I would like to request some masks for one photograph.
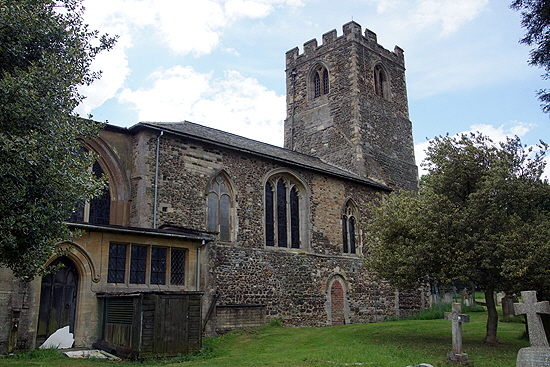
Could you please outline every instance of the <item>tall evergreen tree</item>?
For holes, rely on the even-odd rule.
[[[522,19],[521,23],[522,27],[526,29],[525,37],[520,40],[520,42],[529,46],[534,46],[530,53],[529,64],[543,68],[545,72],[542,77],[546,80],[550,78],[550,0],[514,0],[511,5],[511,8],[521,12]],[[542,108],[545,113],[550,113],[550,91],[547,89],[540,89],[538,93]]]
[[[0,265],[8,267],[19,277],[31,277],[41,272],[47,259],[57,250],[55,243],[71,235],[63,221],[69,217],[77,202],[86,200],[99,192],[103,183],[95,179],[90,169],[93,158],[81,150],[82,142],[97,136],[100,126],[75,114],[74,109],[84,98],[78,91],[78,86],[89,84],[100,75],[90,71],[90,64],[98,52],[111,48],[116,40],[89,30],[82,20],[83,9],[80,0],[0,0],[0,261]]]

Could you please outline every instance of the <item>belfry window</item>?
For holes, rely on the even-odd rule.
[[[298,183],[286,176],[276,176],[266,182],[265,189],[265,222],[266,246],[292,248],[298,248],[302,247],[303,239],[303,221],[301,218],[300,211],[304,204],[303,200],[304,190]]]
[[[220,241],[231,242],[231,192],[229,183],[224,174],[218,174],[212,181],[208,189],[207,198],[207,229],[213,231],[219,232]]]
[[[314,98],[320,97],[322,95],[328,94],[330,89],[329,82],[329,74],[327,69],[323,65],[319,65],[313,70],[311,82],[313,88],[312,93]]]
[[[342,226],[343,248],[343,253],[347,253],[354,254],[356,253],[356,211],[354,206],[352,202],[349,200],[344,209],[344,212],[342,216]]]
[[[375,94],[385,99],[389,99],[389,86],[388,79],[386,73],[380,64],[377,64],[374,69],[374,78]]]

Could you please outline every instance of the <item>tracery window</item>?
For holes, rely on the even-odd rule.
[[[313,97],[316,98],[329,93],[330,89],[329,80],[329,74],[327,69],[323,65],[319,65],[312,71],[312,77],[311,81],[313,88]]]
[[[231,241],[231,189],[227,177],[223,174],[218,174],[212,181],[208,189],[207,198],[207,229],[213,231],[219,232],[220,241]]]
[[[275,176],[266,182],[265,187],[265,220],[266,246],[298,248],[303,247],[304,237],[304,221],[301,215],[301,210],[305,205],[304,201],[305,191],[301,185],[289,176]]]
[[[87,222],[93,224],[109,224],[110,220],[110,209],[111,199],[109,187],[107,185],[102,194],[87,201],[77,203],[76,210],[69,219],[70,221],[79,222]],[[96,178],[100,178],[105,174],[99,163],[96,160],[91,169]]]
[[[381,65],[377,64],[374,69],[374,78],[375,94],[385,99],[389,99],[389,86],[388,79],[386,73]]]
[[[342,225],[343,247],[343,252],[346,253],[356,254],[356,212],[354,204],[350,201],[344,206],[344,211],[342,217]]]

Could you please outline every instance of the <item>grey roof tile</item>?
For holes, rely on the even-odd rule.
[[[130,128],[130,130],[135,130],[146,127],[161,130],[225,148],[236,150],[280,162],[290,166],[294,166],[304,168],[373,186],[386,190],[391,190],[388,186],[363,177],[346,170],[327,163],[318,158],[276,146],[250,139],[241,136],[187,121],[181,122],[142,122]]]

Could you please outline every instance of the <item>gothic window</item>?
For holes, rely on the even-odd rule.
[[[169,279],[170,285],[185,285],[185,269],[186,249],[181,249],[151,246],[147,245],[133,245],[111,243],[109,249],[108,272],[107,283],[166,285]]]
[[[291,177],[286,175],[277,175],[269,179],[265,185],[265,226],[266,246],[290,248],[299,248],[304,247],[305,227],[301,212],[305,206],[305,191],[301,185]]]
[[[330,89],[329,82],[329,74],[327,69],[323,65],[318,65],[313,71],[311,75],[312,94],[314,99],[323,95],[328,94]]]
[[[344,209],[342,217],[342,225],[343,247],[343,252],[347,253],[356,254],[356,212],[355,207],[351,201],[348,201]]]
[[[76,210],[69,219],[70,221],[79,222],[87,222],[93,224],[109,224],[110,220],[110,207],[111,199],[109,187],[107,186],[100,195],[89,200],[84,203],[82,202],[77,203]],[[104,176],[104,172],[99,163],[96,161],[91,169],[97,179]]]
[[[380,64],[377,64],[374,69],[374,78],[375,94],[385,99],[389,99],[389,86],[388,79],[386,73]]]
[[[207,198],[207,229],[213,231],[219,232],[220,241],[231,242],[231,189],[227,177],[223,174],[218,174],[212,181],[208,189]]]

